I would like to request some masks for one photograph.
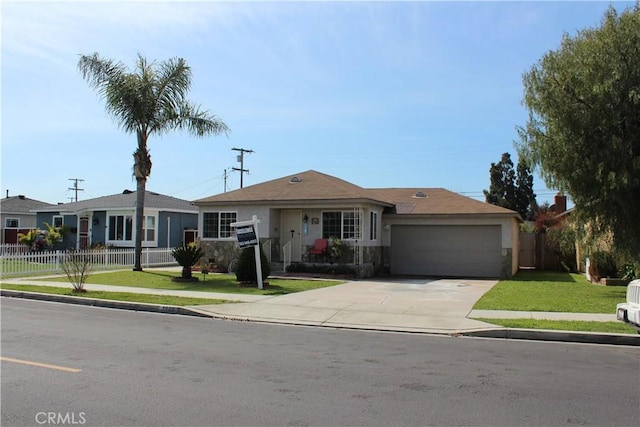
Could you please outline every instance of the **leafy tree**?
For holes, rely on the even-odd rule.
[[[133,174],[137,182],[136,201],[136,221],[134,270],[141,271],[141,249],[145,190],[147,179],[151,172],[152,163],[147,143],[151,135],[160,135],[173,130],[185,130],[194,135],[200,137],[211,135],[226,134],[229,130],[225,123],[206,111],[201,111],[200,107],[189,102],[186,97],[191,85],[191,70],[183,58],[172,58],[159,63],[149,62],[139,54],[134,70],[130,70],[121,63],[101,58],[95,53],[91,55],[81,55],[78,66],[83,77],[104,99],[107,111],[125,132],[137,134],[137,148],[133,154],[134,159]]]
[[[35,228],[27,231],[27,233],[18,233],[17,235],[19,243],[26,245],[30,250],[37,249],[38,242],[44,242],[43,235],[43,231],[39,228]]]
[[[47,246],[51,247],[51,248],[55,246],[58,242],[62,240],[63,236],[64,229],[61,227],[55,227],[51,225],[46,222],[43,222],[47,230],[43,232],[44,236]]]
[[[535,203],[535,195],[533,191],[533,177],[529,168],[521,159],[517,166],[517,176],[513,166],[513,162],[509,153],[503,153],[499,162],[491,164],[490,171],[490,189],[483,191],[485,196],[486,202],[519,212],[522,217],[530,219],[531,215],[531,205]]]
[[[633,7],[618,14],[612,6],[607,10],[599,27],[581,30],[573,37],[565,34],[558,49],[547,52],[523,77],[524,87],[523,103],[529,111],[529,118],[525,126],[518,128],[520,140],[517,144],[519,155],[538,168],[548,186],[559,189],[573,197],[575,212],[596,238],[612,238],[614,248],[635,258],[640,259],[640,157],[640,2]]]

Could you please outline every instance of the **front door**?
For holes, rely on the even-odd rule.
[[[85,249],[90,246],[89,217],[84,216],[79,218],[79,249]]]
[[[283,248],[286,243],[291,242],[291,262],[301,262],[301,229],[302,225],[301,210],[286,210],[281,212],[281,226],[280,237]]]

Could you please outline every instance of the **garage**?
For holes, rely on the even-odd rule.
[[[391,250],[390,267],[392,275],[417,275],[451,277],[500,277],[502,272],[501,225],[392,225],[391,230]]]

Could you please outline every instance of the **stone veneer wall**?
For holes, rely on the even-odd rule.
[[[240,253],[240,250],[236,241],[205,241],[199,240],[197,245],[203,249],[204,253],[203,259],[207,260],[217,265],[219,271],[226,271],[231,260],[238,257]]]

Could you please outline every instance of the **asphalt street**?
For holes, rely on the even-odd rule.
[[[640,400],[637,390],[640,383],[640,351],[633,347],[468,338],[264,324],[117,310],[36,301],[2,298],[2,426],[51,425],[51,415],[69,425],[150,426],[386,425],[621,425],[637,425]]]

